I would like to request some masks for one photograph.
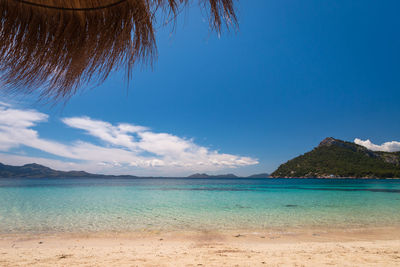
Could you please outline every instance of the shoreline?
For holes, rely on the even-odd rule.
[[[374,228],[340,229],[315,228],[311,229],[273,229],[267,230],[241,229],[225,231],[139,231],[124,233],[107,232],[95,233],[65,233],[42,235],[17,234],[1,235],[0,240],[0,266],[7,266],[108,266],[219,266],[223,265],[232,266],[280,266],[300,264],[307,265],[328,265],[335,264],[343,266],[366,265],[383,265],[392,266],[400,264],[400,227],[378,227]]]
[[[72,238],[142,238],[162,236],[174,236],[179,239],[186,239],[187,237],[201,235],[205,234],[209,235],[213,234],[217,236],[222,236],[226,238],[239,236],[242,237],[246,236],[248,237],[259,238],[279,235],[282,240],[295,241],[305,241],[303,240],[313,241],[318,235],[318,240],[329,241],[334,237],[340,237],[338,241],[345,241],[340,238],[346,238],[352,241],[356,240],[369,240],[370,236],[374,241],[378,236],[383,240],[393,240],[400,239],[400,225],[382,226],[325,226],[291,227],[248,228],[226,229],[207,228],[191,229],[156,229],[146,228],[129,231],[120,231],[116,230],[104,231],[93,231],[53,232],[38,232],[0,233],[0,241],[7,239],[13,239],[18,240],[22,237],[26,239],[55,238],[65,239]]]

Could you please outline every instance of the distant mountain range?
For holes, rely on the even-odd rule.
[[[5,178],[19,177],[34,178],[41,178],[45,177],[50,178],[62,178],[83,177],[120,177],[118,176],[93,174],[82,171],[59,171],[34,163],[21,166],[17,166],[5,165],[0,162],[0,177]]]
[[[15,166],[7,165],[0,163],[0,178],[45,178],[43,177],[50,178],[158,178],[156,177],[141,177],[130,175],[105,175],[88,173],[83,171],[59,171],[49,168],[45,166],[33,163],[20,166]],[[209,175],[202,173],[204,174],[194,174],[187,177],[176,177],[179,178],[245,178],[243,177],[239,177],[233,174],[213,175]],[[268,178],[270,174],[259,174],[246,177],[249,178]]]
[[[347,142],[330,137],[325,139],[314,149],[283,164],[275,171],[271,175],[271,177],[296,178],[310,178],[314,177],[319,178],[400,178],[400,152],[382,152],[372,151],[364,147],[351,142]]]
[[[210,175],[203,173],[198,173],[191,175],[186,178],[237,178],[239,177],[233,174],[229,174],[215,175]]]
[[[270,176],[269,174],[265,173],[257,174],[245,177],[239,177],[233,174],[212,175],[210,175],[203,173],[197,173],[186,177],[189,178],[269,178]]]

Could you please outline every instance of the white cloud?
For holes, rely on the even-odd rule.
[[[12,105],[8,103],[1,101],[0,102],[0,106],[7,107],[11,107]]]
[[[393,152],[400,151],[400,142],[396,141],[386,142],[380,145],[373,144],[369,139],[365,140],[362,140],[358,138],[357,137],[354,141],[354,143],[365,147],[369,149],[374,151],[378,151]]]
[[[122,173],[135,173],[150,174],[157,173],[166,175],[170,174],[187,173],[201,171],[216,171],[225,169],[257,164],[257,160],[253,158],[221,153],[196,144],[193,140],[181,138],[171,134],[154,132],[146,127],[125,123],[114,125],[108,122],[92,119],[86,116],[80,117],[65,118],[61,120],[68,126],[75,129],[82,130],[91,137],[100,140],[103,144],[102,146],[79,140],[69,143],[41,138],[38,131],[34,129],[36,125],[47,121],[48,116],[35,110],[18,109],[8,105],[3,105],[0,101],[0,151],[6,152],[13,148],[26,146],[40,150],[52,155],[64,158],[66,160],[58,160],[42,158],[35,158],[28,155],[18,156],[2,152],[0,160],[9,162],[6,158],[6,154],[18,163],[27,162],[47,163],[51,167],[55,167],[66,170],[72,168],[95,172]]]

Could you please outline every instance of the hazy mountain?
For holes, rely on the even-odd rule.
[[[5,165],[0,162],[0,177],[5,178],[17,177],[36,178],[44,178],[42,177],[51,178],[60,178],[83,177],[123,177],[119,176],[93,174],[82,171],[59,171],[49,168],[45,166],[33,163],[32,164],[28,164],[21,166],[17,166]],[[136,177],[134,176],[127,176],[130,177]]]
[[[93,178],[99,177],[108,178],[138,178],[140,177],[129,175],[105,175],[88,173],[83,171],[59,171],[49,168],[45,166],[33,163],[20,166],[15,166],[7,165],[0,163],[0,178],[10,178],[14,177],[27,178],[74,178],[72,177]],[[197,173],[189,176],[186,178],[237,178],[239,177],[233,174],[214,175],[210,175]],[[249,176],[249,178],[264,178],[268,177],[268,174],[259,174],[255,175]],[[159,178],[157,177],[141,177],[144,178]]]
[[[270,176],[270,174],[266,173],[259,173],[261,174],[256,174],[248,176],[247,178],[269,178]]]
[[[233,174],[229,174],[215,175],[210,175],[203,173],[198,173],[191,175],[186,178],[237,178],[239,177]]]

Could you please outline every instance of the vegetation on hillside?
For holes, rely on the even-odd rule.
[[[331,138],[327,138],[317,147],[311,151],[293,159],[282,165],[274,172],[270,175],[274,177],[355,177],[378,178],[400,178],[400,152],[375,152],[356,144]]]

